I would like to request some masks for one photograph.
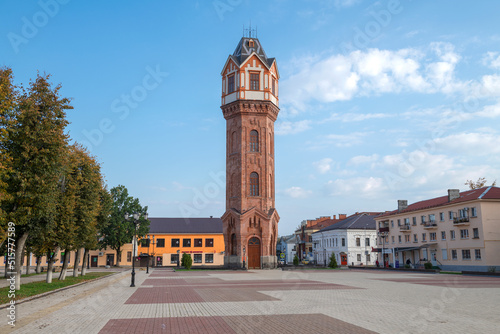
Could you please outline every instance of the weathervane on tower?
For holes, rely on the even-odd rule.
[[[250,20],[250,23],[249,28],[245,28],[244,24],[243,27],[243,37],[253,38],[257,38],[257,27],[254,29],[252,29],[251,22]],[[252,35],[253,33],[253,37]],[[246,36],[247,35],[249,36]]]

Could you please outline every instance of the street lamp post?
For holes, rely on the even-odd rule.
[[[243,248],[243,269],[246,269],[246,249],[244,245]]]
[[[180,266],[180,262],[179,260],[180,254],[180,250],[177,250],[177,256],[178,254],[177,261],[177,268],[181,267]]]
[[[152,263],[152,267],[155,267],[156,260],[155,255],[155,235],[153,235],[152,238],[153,242],[153,246],[152,259],[153,259]]]
[[[147,238],[148,242],[147,240],[148,246],[148,252],[147,256],[148,254],[147,261],[147,269],[146,274],[149,274],[149,268],[150,254],[149,250],[150,242],[150,237],[148,234]]]
[[[385,268],[385,239],[388,234],[387,232],[378,232],[379,236],[382,237],[383,244],[382,251],[382,260],[383,268]]]
[[[141,215],[140,214],[136,212],[130,217],[128,213],[125,214],[124,217],[127,221],[131,218],[133,218],[134,227],[135,227],[133,242],[132,267],[131,279],[131,283],[130,287],[135,287],[135,264],[137,236],[137,232],[139,227],[139,220]],[[148,216],[147,212],[144,216],[146,220]]]

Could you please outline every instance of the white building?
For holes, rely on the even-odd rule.
[[[318,231],[312,234],[313,248],[314,257],[318,265],[328,265],[331,254],[335,253],[336,260],[338,265],[374,265],[377,259],[377,254],[372,252],[372,247],[375,247],[377,239],[375,217],[382,213],[359,213],[352,215],[341,221]]]
[[[281,254],[279,260],[282,260],[287,264],[293,263],[293,259],[296,253],[295,249],[295,245],[296,239],[294,234],[291,235],[283,236],[278,239],[277,248],[277,254],[279,254],[283,253],[283,257]]]

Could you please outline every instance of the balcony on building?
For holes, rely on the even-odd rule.
[[[424,229],[429,230],[433,229],[437,229],[437,223],[435,222],[427,222],[423,224]]]
[[[388,220],[386,221],[379,222],[379,225],[378,232],[389,232],[389,222]]]
[[[454,217],[453,220],[453,224],[456,225],[468,225],[470,224],[470,220],[469,217]]]
[[[411,225],[407,224],[406,224],[399,226],[401,232],[411,232]]]

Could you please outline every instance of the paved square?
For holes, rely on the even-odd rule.
[[[18,323],[13,329],[5,323],[0,325],[1,333],[232,333],[480,333],[497,333],[500,326],[500,278],[458,275],[411,273],[380,270],[304,270],[300,271],[258,270],[249,272],[233,271],[174,271],[163,269],[151,269],[149,274],[138,270],[135,289],[130,287],[130,271],[24,303],[17,305]]]

